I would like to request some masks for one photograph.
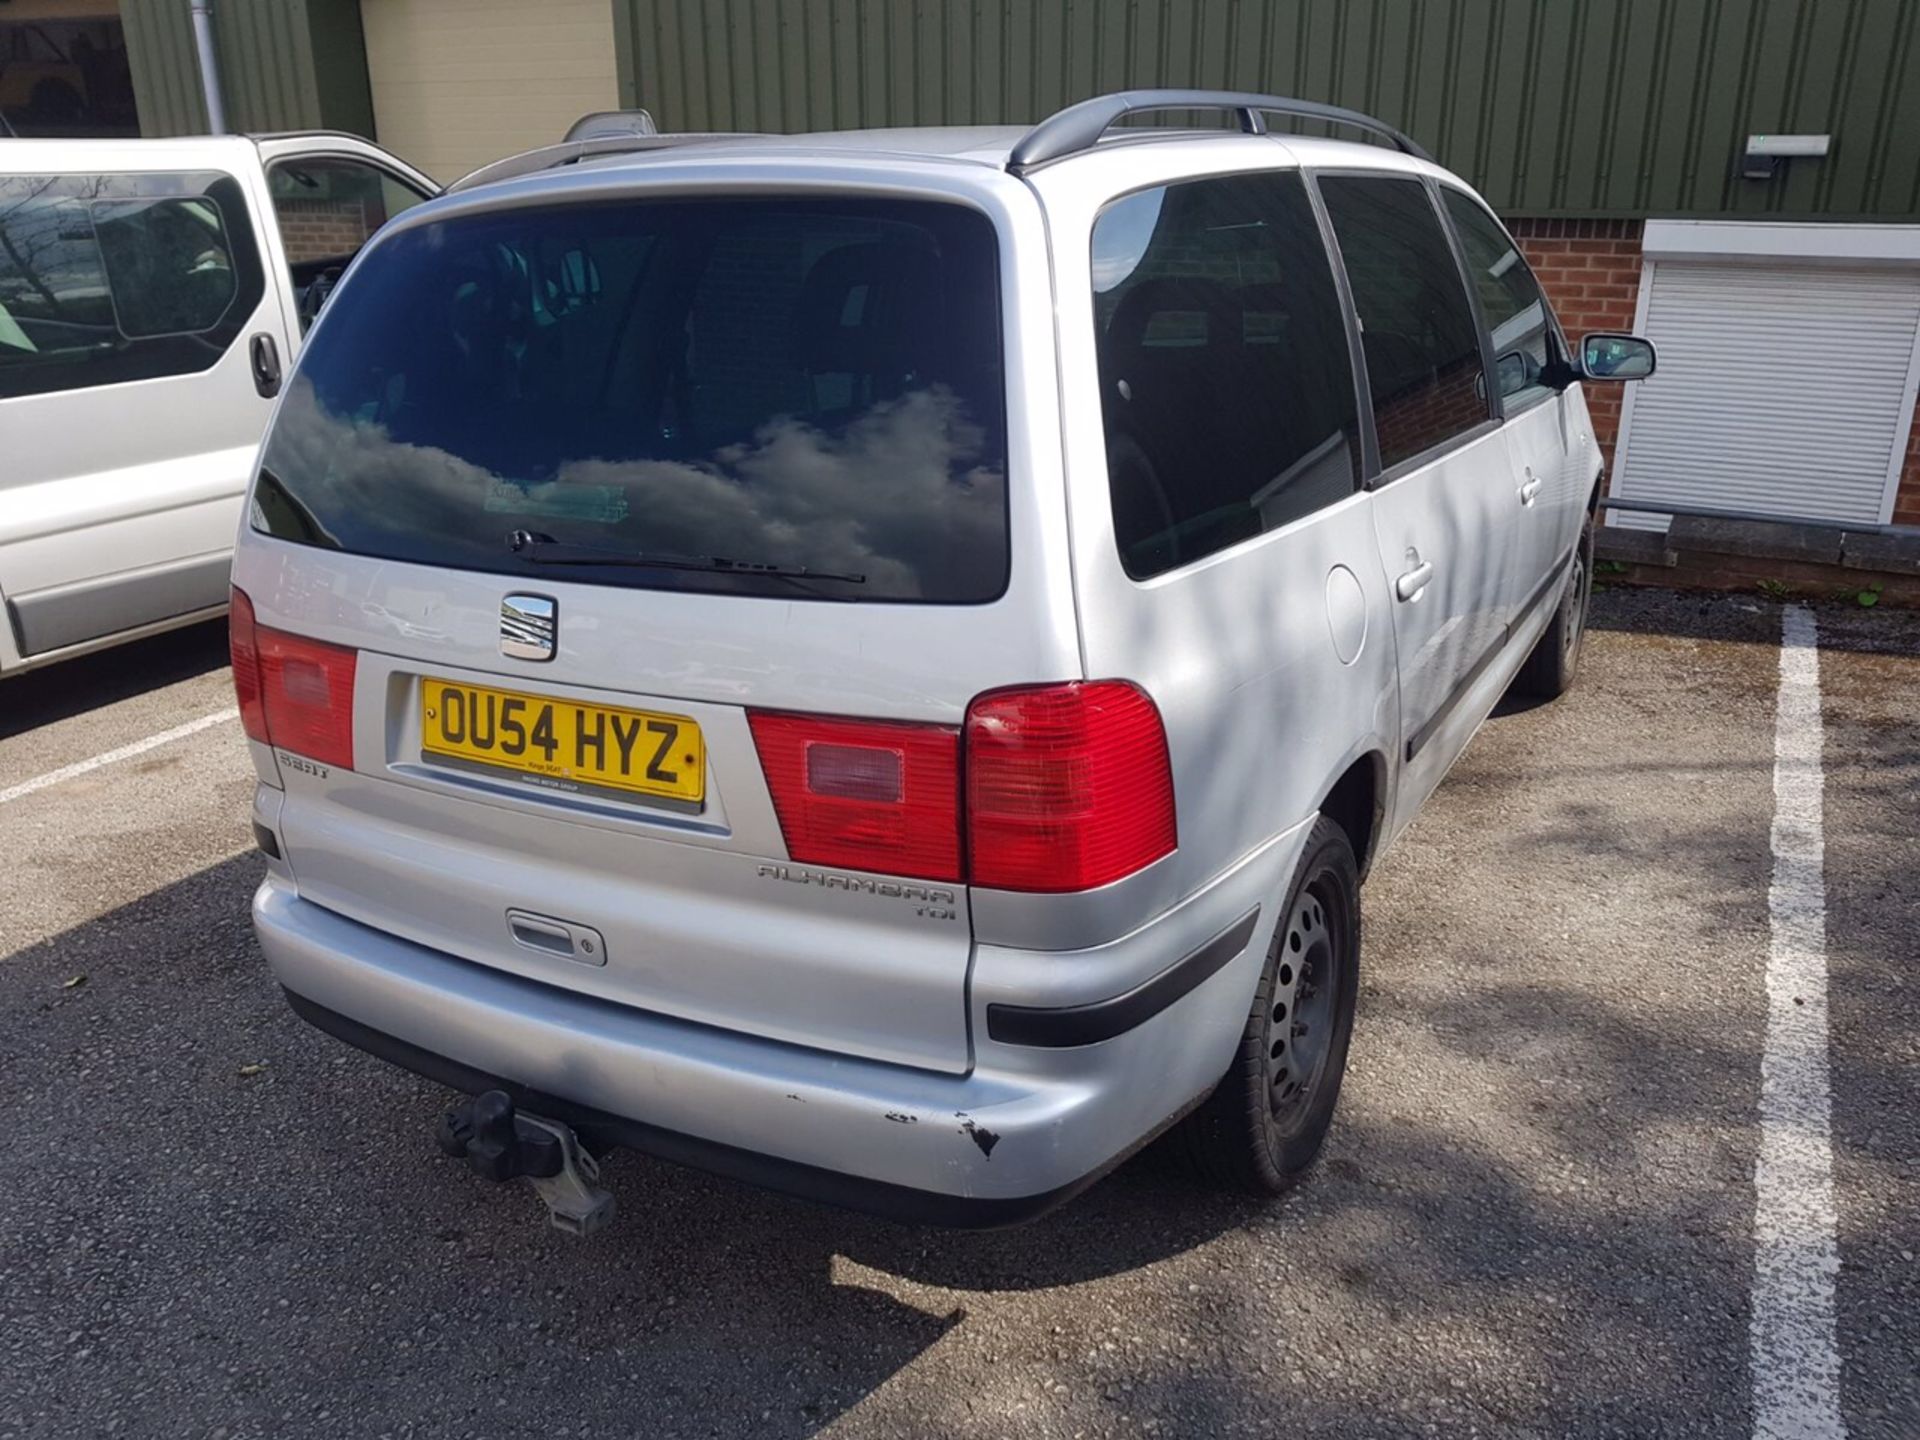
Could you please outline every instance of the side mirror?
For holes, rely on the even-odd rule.
[[[1580,367],[1583,378],[1599,381],[1624,381],[1645,379],[1656,371],[1656,353],[1651,341],[1630,334],[1595,332],[1582,337]]]

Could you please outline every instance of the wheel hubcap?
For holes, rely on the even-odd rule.
[[[1266,1030],[1267,1076],[1270,1110],[1283,1129],[1305,1113],[1322,1076],[1331,1040],[1338,963],[1335,937],[1325,902],[1310,886],[1301,893],[1279,936],[1279,949]]]

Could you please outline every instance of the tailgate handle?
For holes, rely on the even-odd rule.
[[[598,932],[589,927],[573,924],[515,909],[506,912],[510,933],[515,943],[540,952],[596,966],[606,964],[604,942]]]

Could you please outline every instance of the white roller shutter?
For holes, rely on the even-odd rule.
[[[1795,515],[1858,524],[1886,521],[1898,462],[1913,418],[1916,345],[1920,343],[1920,270],[1849,269],[1802,263],[1747,264],[1657,259],[1644,282],[1642,330],[1658,348],[1658,372],[1629,395],[1623,416],[1615,493],[1623,498],[1659,500],[1759,514]]]
[[[502,156],[561,141],[570,125],[585,113],[619,107],[611,4],[604,0],[362,0],[361,8],[378,142],[445,183]]]

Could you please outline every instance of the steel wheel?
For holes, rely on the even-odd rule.
[[[1261,968],[1233,1060],[1212,1094],[1181,1123],[1169,1146],[1191,1169],[1221,1185],[1257,1194],[1279,1194],[1298,1181],[1318,1156],[1334,1118],[1347,1058],[1358,995],[1361,925],[1358,867],[1348,834],[1323,814],[1314,821],[1293,876],[1279,902],[1280,919],[1260,956]]]
[[[1573,683],[1590,608],[1593,578],[1594,527],[1590,518],[1584,525],[1573,552],[1569,572],[1553,614],[1512,683],[1512,693],[1521,697],[1550,701],[1566,692]]]
[[[1283,1134],[1296,1132],[1311,1109],[1311,1099],[1325,1079],[1347,937],[1340,933],[1340,908],[1318,892],[1323,886],[1311,886],[1300,893],[1278,939],[1278,955],[1265,1035],[1268,1100],[1276,1129]]]
[[[1566,668],[1570,673],[1574,668],[1584,632],[1591,591],[1591,572],[1588,563],[1587,537],[1583,536],[1582,542],[1574,550],[1567,600],[1562,609],[1562,645],[1566,660]]]

